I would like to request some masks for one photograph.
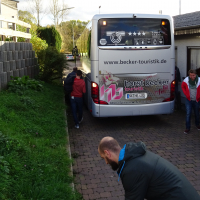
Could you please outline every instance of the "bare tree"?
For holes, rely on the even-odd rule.
[[[34,15],[36,15],[37,23],[39,27],[40,25],[40,21],[45,14],[47,14],[47,10],[45,9],[43,5],[44,1],[45,0],[28,0],[28,10]]]
[[[62,22],[68,13],[68,10],[72,8],[68,8],[67,4],[63,1],[65,0],[62,1],[62,3],[58,0],[51,0],[50,11],[51,15],[52,13],[54,23],[56,27],[59,23],[60,18]]]

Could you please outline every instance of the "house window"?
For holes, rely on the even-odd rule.
[[[200,47],[188,47],[188,70],[191,69],[193,69],[197,70],[197,73],[200,77]]]

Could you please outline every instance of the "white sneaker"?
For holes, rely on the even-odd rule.
[[[82,118],[79,122],[79,125],[83,120],[83,116]]]
[[[75,125],[75,128],[79,129],[79,125],[77,125],[79,124]]]

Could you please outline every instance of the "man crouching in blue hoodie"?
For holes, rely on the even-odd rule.
[[[183,174],[172,164],[158,155],[151,152],[147,150],[145,144],[141,142],[135,143],[128,143],[122,148],[120,147],[118,142],[113,138],[111,137],[104,137],[99,144],[98,151],[100,155],[105,161],[105,162],[111,166],[113,170],[117,171],[118,175],[122,182],[125,192],[125,200],[145,200],[143,199],[152,200],[200,200],[200,196],[191,184]]]

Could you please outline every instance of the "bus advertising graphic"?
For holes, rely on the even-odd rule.
[[[157,73],[151,76],[142,76],[144,77],[138,76],[137,78],[137,75],[128,77],[120,77],[120,78],[111,74],[106,71],[104,71],[105,74],[101,74],[100,77],[100,100],[102,100],[108,103],[109,104],[143,104],[158,103],[163,101],[164,99],[169,98],[170,94],[170,81],[166,79],[160,79]],[[133,100],[138,100],[136,101]]]
[[[117,44],[121,42],[122,38],[122,36],[125,36],[125,31],[121,31],[117,32],[113,31],[107,31],[106,34],[108,36],[110,36],[110,39],[112,43]]]

